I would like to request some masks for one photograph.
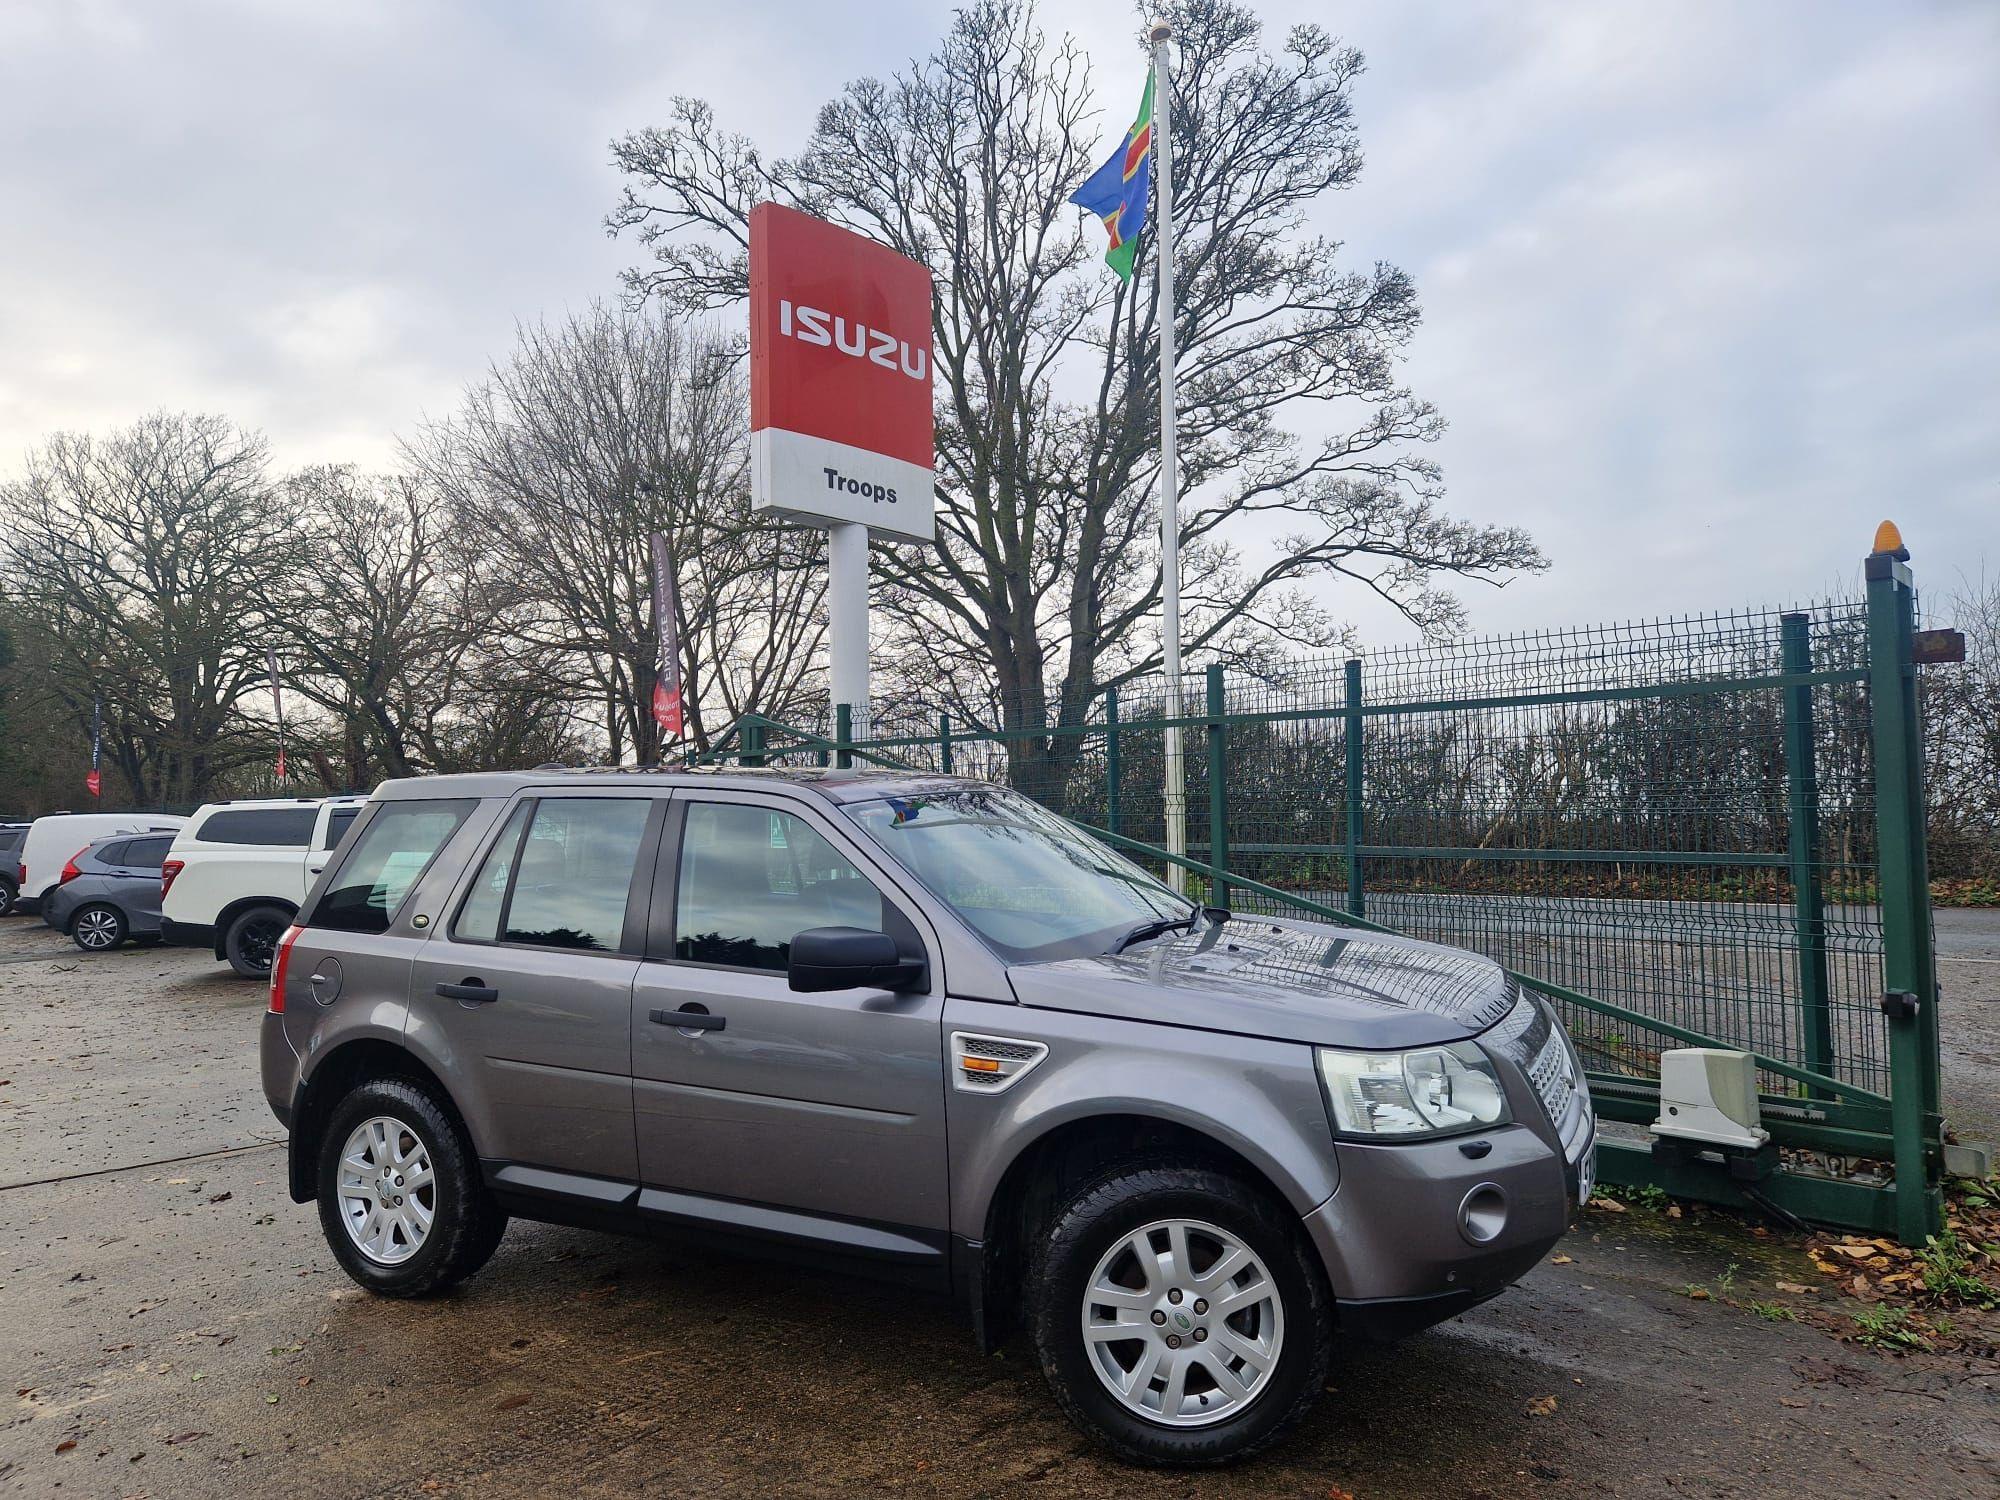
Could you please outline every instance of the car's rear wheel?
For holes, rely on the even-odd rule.
[[[427,1088],[406,1079],[387,1079],[359,1084],[335,1106],[321,1134],[318,1177],[320,1217],[327,1241],[346,1272],[363,1287],[386,1296],[419,1297],[439,1293],[477,1271],[489,1259],[504,1233],[506,1218],[480,1180],[476,1161],[453,1115]]]
[[[1324,1384],[1332,1330],[1330,1296],[1295,1220],[1261,1192],[1221,1172],[1201,1167],[1158,1165],[1124,1168],[1081,1189],[1058,1212],[1031,1261],[1028,1292],[1035,1343],[1057,1401],[1076,1424],[1123,1459],[1148,1464],[1202,1465],[1235,1459],[1272,1443],[1302,1419]]]
[[[13,914],[18,894],[15,884],[10,880],[0,878],[0,919]]]
[[[236,974],[247,979],[266,979],[270,974],[278,942],[291,921],[291,914],[283,908],[265,905],[248,908],[231,921],[224,935],[224,955]]]
[[[123,913],[115,907],[105,904],[89,904],[80,908],[73,914],[70,925],[70,934],[74,943],[86,952],[105,952],[117,948],[127,937],[127,924]]]

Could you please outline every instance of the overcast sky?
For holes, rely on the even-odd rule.
[[[1556,564],[1546,576],[1466,594],[1479,631],[1801,599],[1853,581],[1877,519],[1895,516],[1931,586],[2000,559],[2000,4],[1970,3],[1639,3],[1413,0],[1331,5],[1267,0],[1270,40],[1302,19],[1323,23],[1368,54],[1355,99],[1368,170],[1321,218],[1358,262],[1387,258],[1414,274],[1427,313],[1406,372],[1452,423],[1438,451],[1457,513],[1529,526]],[[797,0],[567,4],[5,0],[0,19],[0,475],[50,430],[111,428],[158,406],[219,411],[268,433],[281,465],[336,459],[383,466],[424,414],[442,415],[523,320],[610,295],[637,249],[600,229],[620,185],[606,148],[613,135],[658,120],[675,92],[708,96],[726,122],[780,153],[800,144],[815,106],[849,77],[890,71],[941,33],[948,7],[914,0],[858,5]],[[1091,55],[1110,130],[1123,127],[1143,80],[1131,8],[1114,0],[1044,5],[1047,26],[1073,28]],[[1328,601],[1384,643],[1406,633],[1349,594]]]

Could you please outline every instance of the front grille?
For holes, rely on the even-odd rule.
[[[1591,1138],[1593,1118],[1588,1095],[1573,1052],[1548,1005],[1525,993],[1507,1017],[1484,1038],[1490,1049],[1507,1056],[1522,1069],[1557,1132],[1566,1160],[1577,1161]]]

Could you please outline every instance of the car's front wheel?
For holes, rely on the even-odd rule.
[[[13,914],[18,896],[17,888],[11,880],[0,878],[0,919]]]
[[[318,1178],[320,1218],[329,1245],[347,1273],[363,1287],[386,1296],[421,1297],[441,1292],[480,1269],[495,1250],[508,1222],[478,1176],[477,1162],[450,1112],[424,1087],[406,1079],[390,1078],[359,1084],[335,1106],[321,1135]]]
[[[266,979],[270,974],[277,945],[291,921],[291,913],[277,906],[255,906],[244,911],[232,920],[224,935],[224,955],[235,973],[247,979]]]
[[[1058,1402],[1077,1425],[1125,1460],[1150,1464],[1209,1465],[1241,1457],[1273,1442],[1300,1421],[1324,1385],[1332,1332],[1330,1296],[1295,1219],[1262,1192],[1210,1168],[1162,1164],[1125,1168],[1084,1187],[1059,1210],[1032,1259],[1028,1281],[1029,1310],[1039,1357]]]
[[[85,952],[105,952],[117,948],[127,937],[127,924],[123,913],[115,907],[104,904],[90,904],[79,909],[71,919],[70,934],[74,943]]]

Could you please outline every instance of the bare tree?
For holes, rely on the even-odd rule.
[[[823,623],[817,535],[748,513],[746,403],[739,349],[728,340],[659,312],[623,312],[595,306],[558,324],[521,327],[515,352],[469,392],[457,418],[427,430],[409,448],[417,469],[449,496],[469,575],[489,597],[497,629],[510,640],[516,668],[546,694],[592,704],[613,760],[654,761],[662,748],[648,708],[656,668],[647,543],[651,530],[665,531],[677,562],[682,672],[694,687],[687,733],[703,749],[716,729],[753,707],[778,717],[792,711],[810,690]]]
[[[285,493],[310,564],[279,581],[270,609],[282,623],[281,663],[291,692],[330,715],[330,735],[318,758],[330,787],[362,787],[384,776],[407,776],[438,766],[446,756],[440,745],[448,723],[487,712],[477,693],[491,635],[488,598],[457,563],[448,504],[437,488],[411,476],[366,475],[350,466],[311,467],[285,480]]]
[[[94,692],[104,696],[106,750],[141,804],[174,804],[201,801],[226,771],[269,753],[268,735],[238,713],[240,701],[263,680],[262,648],[271,624],[256,604],[295,563],[291,526],[268,481],[265,440],[216,416],[161,412],[105,438],[60,433],[29,457],[25,477],[0,489],[1,540],[12,577],[16,618],[43,642],[48,690],[80,735],[88,733]]]
[[[1148,242],[1129,287],[1095,264],[1103,233],[1066,200],[1107,150],[1085,65],[1071,40],[1049,41],[1026,0],[980,0],[957,12],[940,48],[887,81],[862,79],[825,106],[799,155],[770,159],[748,138],[723,130],[707,102],[675,99],[667,122],[614,142],[614,161],[630,178],[607,225],[649,248],[653,263],[627,273],[631,293],[684,310],[716,309],[746,295],[748,210],[760,199],[782,200],[881,240],[933,268],[940,538],[935,548],[879,547],[874,557],[937,685],[962,708],[995,712],[1007,726],[1076,723],[1101,691],[1159,667],[1158,380],[1154,293]],[[1414,285],[1393,265],[1343,269],[1338,243],[1308,231],[1308,216],[1326,195],[1354,184],[1362,164],[1349,93],[1364,59],[1315,26],[1294,27],[1277,55],[1260,50],[1260,22],[1230,0],[1181,0],[1166,7],[1179,44],[1174,124],[1185,639],[1188,648],[1251,661],[1275,644],[1332,645],[1343,633],[1300,585],[1340,575],[1382,596],[1427,630],[1457,629],[1463,610],[1440,578],[1495,582],[1546,563],[1523,530],[1459,522],[1440,511],[1439,469],[1421,450],[1444,429],[1440,416],[1399,382],[1397,364],[1420,319]],[[1329,436],[1300,442],[1284,424],[1306,416]],[[1142,77],[1136,54],[1112,124]]]

